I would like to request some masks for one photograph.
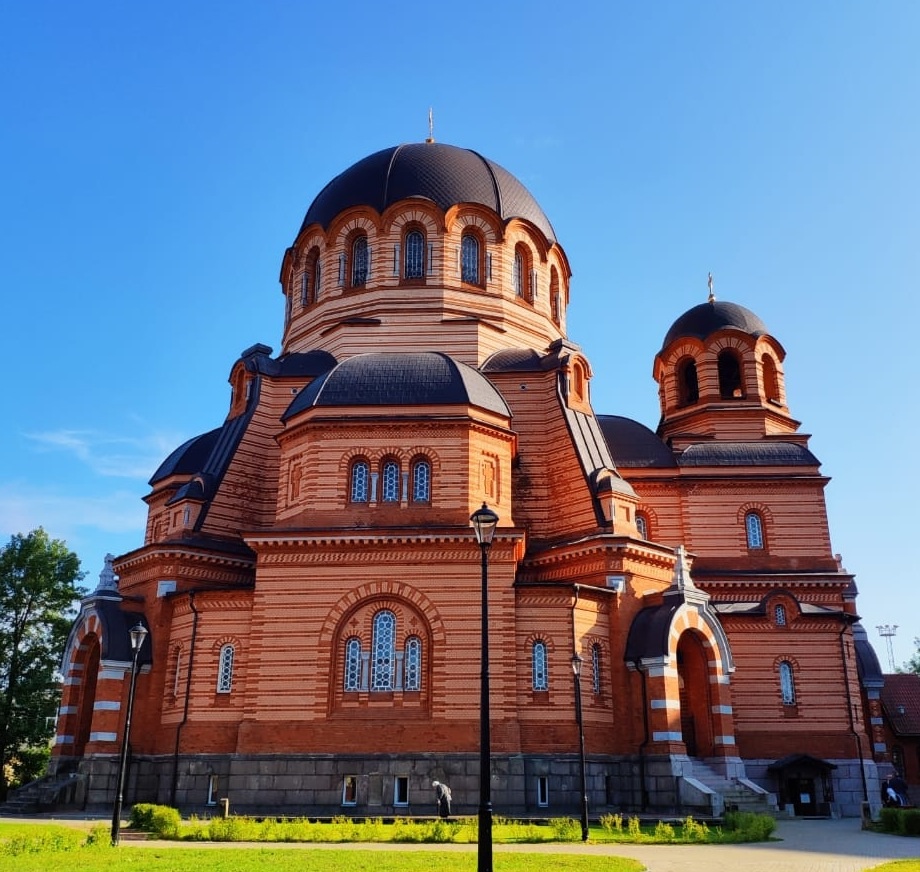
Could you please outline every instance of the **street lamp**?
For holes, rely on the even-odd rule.
[[[111,833],[111,842],[113,846],[117,846],[119,842],[122,809],[132,712],[136,686],[138,659],[141,648],[148,632],[140,621],[129,633],[132,656],[131,675],[117,779],[117,793],[113,813]]]
[[[490,726],[489,693],[488,610],[487,588],[488,576],[488,554],[499,518],[484,502],[481,508],[472,514],[470,518],[481,553],[481,686],[480,709],[480,799],[478,817],[478,855],[477,872],[492,872],[492,827]]]
[[[582,840],[587,842],[589,833],[585,749],[580,679],[583,659],[576,651],[572,656],[571,661],[574,677],[575,705],[579,742],[580,764],[581,798],[581,818]]]

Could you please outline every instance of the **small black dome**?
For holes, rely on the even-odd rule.
[[[498,390],[477,370],[437,351],[416,353],[370,353],[355,355],[314,380],[294,399],[282,417],[286,420],[310,407],[436,405],[471,404],[510,418],[511,413]]]
[[[666,334],[662,347],[665,348],[676,339],[683,337],[692,337],[705,340],[714,332],[727,327],[736,328],[754,336],[764,335],[769,332],[763,321],[747,308],[734,303],[719,301],[714,301],[697,305],[686,312],[676,320]]]
[[[539,228],[552,244],[556,240],[551,223],[526,187],[508,171],[474,151],[440,143],[415,143],[386,148],[360,160],[328,183],[309,207],[301,231],[315,222],[327,228],[334,217],[346,209],[357,206],[369,206],[381,213],[392,204],[409,197],[421,197],[432,201],[444,211],[459,203],[475,203],[487,206],[507,221],[513,218],[525,219]]]

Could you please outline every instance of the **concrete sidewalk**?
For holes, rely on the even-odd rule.
[[[920,859],[920,839],[862,831],[860,820],[849,818],[840,820],[779,820],[775,834],[779,841],[739,845],[623,845],[567,843],[531,845],[494,845],[494,852],[620,856],[638,859],[651,872],[713,872],[718,869],[733,869],[739,872],[859,872],[890,860],[909,858]],[[295,850],[320,847],[342,850],[474,852],[476,845],[355,843],[317,844],[274,843],[272,847]],[[41,820],[86,827],[105,819],[90,820],[68,816],[46,815]],[[192,847],[191,843],[152,841],[132,841],[131,846]],[[226,843],[193,843],[196,848],[211,847],[216,850],[230,846]],[[5,821],[37,820],[37,818],[4,818]]]

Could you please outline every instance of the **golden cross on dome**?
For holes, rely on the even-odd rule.
[[[711,303],[715,302],[715,297],[713,289],[713,277],[711,271],[708,274],[708,280],[707,282],[709,294],[708,298],[708,302]]]
[[[433,128],[433,110],[430,106],[428,113],[428,122],[429,134],[426,143],[434,143]]]

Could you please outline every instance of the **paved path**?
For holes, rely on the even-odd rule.
[[[775,834],[780,841],[740,845],[612,845],[569,843],[533,845],[494,845],[494,852],[590,854],[632,857],[643,863],[650,872],[712,872],[719,869],[731,869],[737,872],[859,872],[890,860],[905,858],[920,858],[920,839],[862,831],[860,819],[836,820],[779,820]],[[341,850],[361,850],[476,851],[476,845],[408,844],[339,844],[321,846]],[[187,843],[131,840],[131,845],[192,847]],[[61,823],[86,826],[87,822],[48,815],[41,819],[46,822],[52,818]],[[272,847],[292,849],[318,847],[315,843],[302,844],[276,843]],[[196,843],[194,847],[228,847],[227,843]]]

